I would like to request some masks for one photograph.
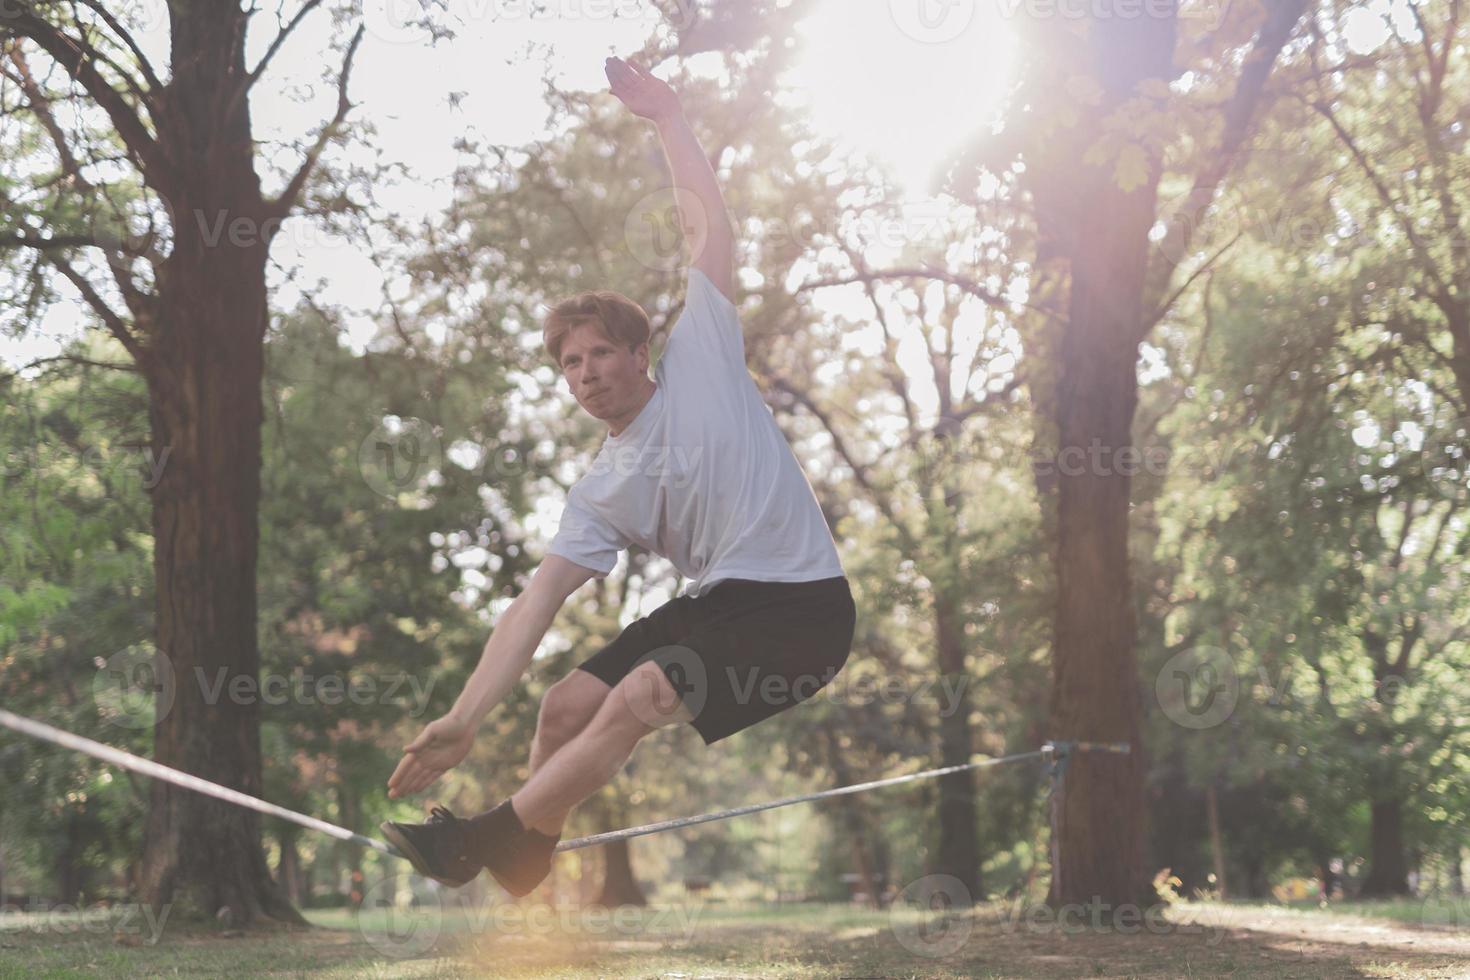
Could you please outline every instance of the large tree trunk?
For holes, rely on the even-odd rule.
[[[1371,804],[1370,865],[1369,873],[1362,885],[1360,893],[1364,897],[1406,895],[1410,893],[1403,837],[1402,800],[1397,798],[1373,800]]]
[[[152,451],[163,472],[152,491],[158,651],[170,664],[176,681],[171,706],[160,691],[154,755],[159,762],[260,797],[262,781],[258,698],[231,696],[231,684],[243,677],[252,688],[258,681],[256,573],[261,454],[263,344],[267,321],[265,208],[256,174],[247,100],[239,89],[246,74],[243,50],[246,15],[232,4],[176,5],[171,12],[173,77],[161,139],[177,160],[172,197],[174,247],[158,277],[158,319],[148,380]],[[244,926],[261,914],[303,923],[272,879],[262,848],[258,813],[156,780],[152,786],[143,870],[143,899],[158,908],[173,902],[176,915],[229,913],[227,919]]]
[[[618,840],[603,846],[605,873],[601,891],[594,904],[611,908],[625,905],[644,906],[648,904],[646,897],[637,882],[631,867],[630,852],[627,840]]]
[[[1141,183],[1126,191],[1118,185],[1112,159],[1102,166],[1078,163],[1068,318],[1059,341],[1055,409],[1057,413],[1056,612],[1051,728],[1055,738],[1127,742],[1132,754],[1085,753],[1072,758],[1054,805],[1054,865],[1048,902],[1054,904],[1148,905],[1152,899],[1145,867],[1144,762],[1140,737],[1141,700],[1135,653],[1135,626],[1128,544],[1131,463],[1123,453],[1132,448],[1132,427],[1137,397],[1136,363],[1141,330],[1149,230],[1155,219],[1160,160],[1151,154]],[[1172,16],[1124,20],[1104,18],[1089,22],[1089,46],[1103,103],[1086,111],[1083,126],[1095,125],[1134,93],[1139,82],[1169,76],[1175,32]]]

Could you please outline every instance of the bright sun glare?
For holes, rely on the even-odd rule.
[[[1015,34],[991,4],[957,5],[974,11],[968,22],[957,22],[942,33],[926,32],[924,22],[901,23],[897,16],[906,3],[861,2],[828,0],[802,24],[803,57],[786,79],[796,95],[810,108],[815,128],[893,168],[895,176],[909,197],[928,196],[927,185],[944,156],[992,120],[1012,74]]]

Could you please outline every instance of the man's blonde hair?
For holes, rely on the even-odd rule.
[[[543,327],[544,344],[555,365],[560,369],[562,348],[570,329],[589,323],[597,324],[606,337],[632,351],[650,338],[650,320],[641,305],[613,290],[597,290],[582,292],[557,302],[546,316]]]

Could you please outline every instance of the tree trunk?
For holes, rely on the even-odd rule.
[[[605,866],[605,873],[601,891],[594,904],[611,908],[626,905],[645,906],[649,903],[633,875],[628,840],[618,840],[603,846]]]
[[[887,878],[875,870],[868,843],[871,834],[863,805],[856,795],[848,794],[839,798],[838,808],[852,849],[854,863],[872,907],[880,910],[884,905],[883,889]],[[821,730],[829,763],[837,785],[851,785],[857,781],[847,765],[834,732],[829,724],[824,724]]]
[[[1132,754],[1080,753],[1071,758],[1054,811],[1054,863],[1049,904],[1148,905],[1153,899],[1145,866],[1144,762],[1140,737],[1141,694],[1134,647],[1136,631],[1128,552],[1132,427],[1137,397],[1136,365],[1141,329],[1149,231],[1155,219],[1160,161],[1151,153],[1139,184],[1126,191],[1118,185],[1112,158],[1104,165],[1077,163],[1073,176],[1077,191],[1068,318],[1060,336],[1055,409],[1057,413],[1057,510],[1055,566],[1057,577],[1051,728],[1054,738],[1127,742]],[[1135,19],[1100,18],[1089,22],[1089,48],[1103,95],[1101,105],[1086,109],[1084,126],[1095,126],[1146,81],[1170,75],[1174,37],[1173,17]]]
[[[938,777],[940,835],[936,871],[954,876],[965,886],[972,901],[983,900],[978,833],[978,815],[973,771],[962,771]],[[940,674],[948,682],[956,685],[959,693],[954,709],[940,719],[941,765],[945,767],[969,763],[974,750],[970,719],[970,679],[967,674],[962,626],[953,593],[942,587],[935,595],[935,614]],[[964,896],[950,896],[958,902]]]
[[[279,833],[280,856],[276,872],[276,881],[292,904],[299,907],[304,904],[307,896],[305,875],[297,845],[299,833],[293,830],[282,829]]]
[[[85,844],[81,831],[81,821],[76,811],[68,810],[62,820],[65,833],[64,843],[56,852],[52,864],[57,883],[57,896],[60,904],[79,905],[83,884],[83,871],[80,859],[81,851]]]
[[[1214,870],[1219,897],[1223,899],[1227,897],[1225,858],[1220,823],[1218,802],[1215,781],[1212,780],[1206,790],[1206,799],[1210,839]]]
[[[159,656],[171,666],[175,685],[159,692],[154,754],[158,762],[260,797],[262,782],[258,697],[233,692],[236,681],[249,693],[258,682],[256,572],[261,453],[263,345],[267,318],[265,271],[268,212],[261,196],[243,81],[246,13],[226,4],[191,4],[171,8],[172,77],[159,139],[179,165],[170,184],[174,247],[159,272],[156,332],[147,376],[150,398],[151,447],[162,475],[151,490]],[[226,921],[245,926],[261,915],[304,922],[275,884],[262,851],[258,813],[156,780],[151,795],[143,868],[143,899],[158,909],[172,902],[175,916],[213,916],[227,907]]]
[[[1364,897],[1406,895],[1410,893],[1407,880],[1408,868],[1405,860],[1402,821],[1402,800],[1396,799],[1374,800],[1371,805],[1370,869],[1359,894]]]

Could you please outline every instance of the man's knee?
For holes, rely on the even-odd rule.
[[[612,689],[605,682],[584,670],[573,670],[570,674],[550,687],[542,700],[537,717],[537,738],[559,745],[576,736],[598,712]]]
[[[634,669],[615,687],[600,710],[596,719],[597,723],[622,729],[635,734],[647,734],[657,729],[692,720],[691,714],[659,665],[652,661],[647,661]]]

